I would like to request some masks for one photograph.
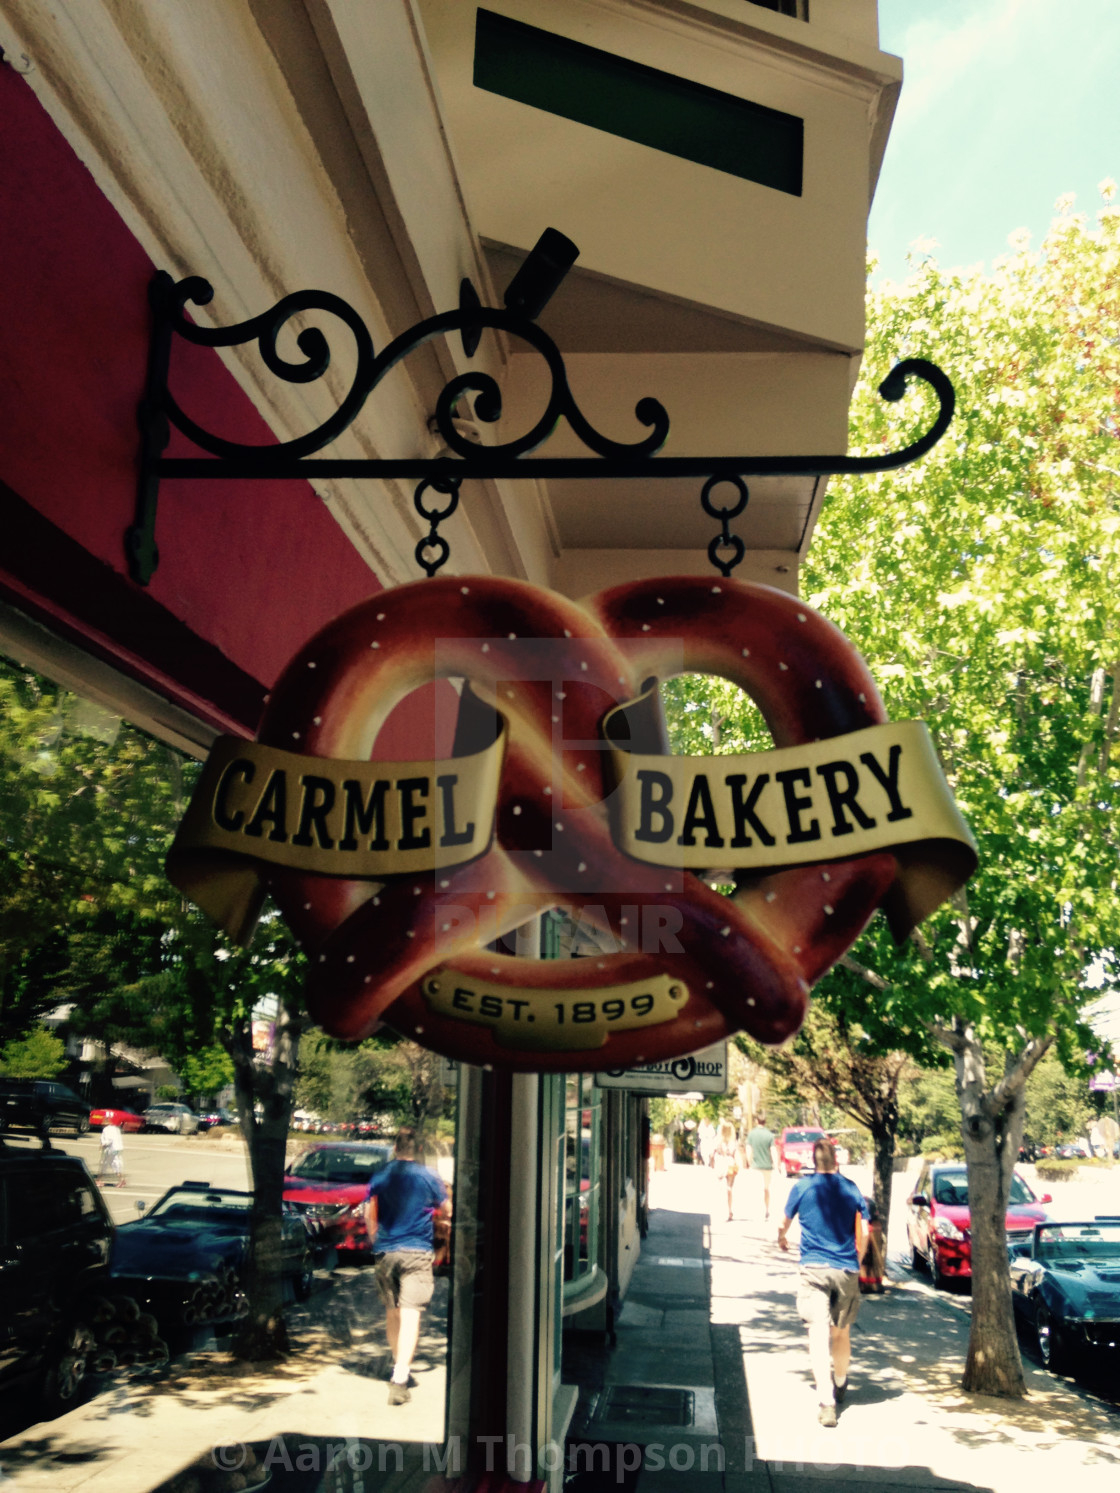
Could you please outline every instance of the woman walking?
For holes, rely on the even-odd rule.
[[[735,1127],[730,1120],[725,1119],[720,1122],[712,1155],[712,1164],[717,1176],[726,1183],[727,1197],[728,1221],[733,1221],[733,1190],[735,1180],[741,1167],[742,1157]]]

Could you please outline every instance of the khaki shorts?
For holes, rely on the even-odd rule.
[[[420,1310],[430,1302],[434,1291],[433,1254],[427,1251],[394,1251],[375,1256],[375,1277],[383,1303],[388,1307]]]
[[[860,1305],[859,1276],[857,1272],[822,1266],[802,1266],[797,1296],[798,1313],[803,1321],[810,1326],[827,1321],[839,1328],[849,1327],[856,1319]]]

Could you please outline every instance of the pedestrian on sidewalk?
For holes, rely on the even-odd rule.
[[[815,1173],[798,1181],[789,1194],[776,1241],[782,1250],[789,1250],[787,1235],[794,1217],[799,1217],[801,1226],[800,1275],[797,1298],[798,1313],[807,1326],[809,1355],[819,1400],[818,1420],[823,1427],[834,1427],[846,1394],[851,1353],[850,1330],[860,1308],[859,1267],[867,1202],[854,1182],[839,1175],[834,1145],[823,1138],[813,1145]]]
[[[100,1154],[97,1181],[100,1186],[109,1174],[115,1177],[115,1185],[119,1187],[125,1185],[125,1179],[123,1167],[123,1136],[120,1127],[113,1123],[103,1125],[100,1140]]]
[[[742,1154],[733,1123],[725,1118],[719,1125],[712,1152],[712,1165],[717,1177],[726,1184],[727,1197],[728,1221],[733,1221],[733,1194],[734,1184],[742,1163]]]
[[[747,1136],[745,1153],[747,1166],[758,1181],[752,1184],[752,1191],[761,1191],[764,1216],[764,1221],[769,1221],[771,1182],[776,1164],[776,1142],[773,1133],[767,1128],[765,1112],[757,1112],[755,1124]]]
[[[418,1342],[421,1314],[434,1292],[434,1224],[436,1217],[447,1218],[450,1213],[446,1189],[437,1173],[416,1161],[416,1137],[412,1127],[402,1127],[396,1136],[394,1160],[373,1176],[368,1187],[365,1217],[367,1231],[374,1246],[375,1277],[386,1312],[386,1330],[393,1366],[387,1403],[397,1406],[410,1400],[410,1368]]]

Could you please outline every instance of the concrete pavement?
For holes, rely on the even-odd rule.
[[[680,1238],[685,1219],[702,1242],[710,1289],[710,1335],[720,1442],[724,1449],[723,1485],[729,1493],[769,1489],[782,1493],[834,1483],[855,1488],[972,1488],[1007,1493],[1064,1485],[1085,1493],[1120,1487],[1120,1406],[1103,1403],[1074,1382],[1049,1375],[1024,1353],[1030,1398],[1012,1402],[964,1394],[959,1387],[968,1341],[967,1299],[937,1292],[894,1262],[886,1295],[865,1298],[853,1334],[853,1360],[848,1401],[835,1431],[819,1427],[804,1335],[795,1311],[796,1249],[784,1256],[773,1241],[786,1186],[778,1182],[772,1218],[764,1223],[746,1175],[736,1193],[736,1221],[724,1222],[724,1189],[703,1168],[677,1167],[653,1177],[651,1228],[621,1322],[611,1375],[621,1372],[618,1356],[628,1354],[628,1301],[639,1299],[649,1259],[664,1258],[664,1244]],[[698,1461],[689,1473],[662,1469],[638,1476],[637,1491],[701,1489]],[[695,1300],[695,1266],[681,1265],[675,1282],[657,1281],[667,1318],[676,1289]],[[666,1343],[662,1376],[647,1383],[676,1382],[672,1344]],[[736,1408],[736,1368],[740,1366],[743,1405]]]

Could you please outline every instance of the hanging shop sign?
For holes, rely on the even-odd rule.
[[[890,723],[863,660],[836,628],[797,599],[761,585],[686,577],[633,582],[578,604],[528,583],[492,578],[437,578],[381,593],[330,623],[294,658],[272,691],[256,744],[223,737],[211,752],[168,860],[168,876],[235,938],[247,940],[268,894],[310,954],[309,1010],[332,1035],[359,1039],[384,1022],[454,1060],[525,1070],[616,1070],[664,1063],[744,1029],[762,1042],[781,1042],[801,1026],[812,984],[844,953],[880,905],[900,939],[964,882],[976,865],[975,849],[921,723]],[[741,757],[672,758],[659,740],[655,680],[683,672],[720,675],[750,693],[768,721],[775,749]],[[447,760],[382,763],[369,760],[380,725],[404,696],[439,677],[464,680],[454,752]],[[497,940],[552,907],[598,930],[599,955],[544,962],[491,951]]]
[[[661,1063],[626,1069],[614,1069],[596,1073],[595,1086],[606,1089],[617,1089],[645,1096],[679,1095],[689,1093],[708,1095],[722,1095],[728,1093],[729,1085],[727,1042],[725,1041],[693,1054],[668,1059]]]

